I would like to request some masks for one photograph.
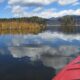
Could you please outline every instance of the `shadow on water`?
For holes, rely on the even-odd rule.
[[[0,80],[51,80],[51,79],[55,74],[55,69],[48,67],[44,66],[41,61],[36,61],[32,62],[29,57],[18,58],[14,58],[10,55],[0,55]]]

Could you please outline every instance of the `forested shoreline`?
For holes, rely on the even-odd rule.
[[[0,34],[26,34],[31,33],[32,34],[36,34],[43,31],[45,27],[45,21],[43,19],[36,17],[33,17],[29,18],[12,18],[8,19],[4,18],[5,19],[0,19]]]
[[[27,18],[29,17],[15,18],[6,18],[0,19],[0,34],[33,34],[42,33],[40,32],[48,30],[51,31],[59,31],[65,33],[80,33],[80,16],[76,16],[68,15],[66,16],[65,16],[57,18],[52,18],[48,19],[37,17],[31,17]],[[52,26],[48,26],[46,25],[50,24],[51,22]]]

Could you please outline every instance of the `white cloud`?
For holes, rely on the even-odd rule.
[[[37,12],[43,9],[43,7],[38,7],[34,9],[33,12]]]
[[[26,6],[24,5],[29,6],[35,6],[36,5],[37,6],[48,5],[48,4],[56,2],[61,5],[66,5],[71,4],[78,3],[78,0],[8,0],[8,3],[12,5],[21,5]]]
[[[54,11],[51,11],[47,10],[49,11],[44,11],[37,15],[44,18],[46,18],[57,17],[61,17],[65,15],[80,15],[80,9],[75,9],[77,10],[68,9],[70,10],[63,10],[58,12]]]
[[[27,5],[31,6],[36,5],[40,6],[41,5],[46,5],[51,3],[57,0],[9,0],[8,3],[12,5],[18,4],[23,5]]]
[[[57,0],[60,5],[64,5],[73,4],[77,2],[79,0]]]
[[[12,13],[13,13],[13,15],[18,17],[31,17],[31,16],[38,16],[38,17],[43,17],[43,18],[51,18],[51,17],[61,17],[66,15],[80,15],[80,9],[76,9],[77,10],[69,9],[69,10],[62,10],[62,11],[57,11],[57,9],[54,8],[51,8],[51,9],[44,9],[41,7],[35,8],[33,11],[29,12],[27,10],[24,9],[24,7],[21,7],[21,6],[12,6]],[[29,9],[29,7],[26,8]],[[43,9],[42,11],[41,9]],[[41,11],[40,10],[41,10]]]
[[[11,7],[13,15],[16,17],[21,17],[25,16],[26,13],[24,8],[18,5],[14,6]]]
[[[66,15],[80,15],[80,9],[73,10],[73,9],[58,11],[57,9],[53,8],[49,9],[45,9],[44,6],[41,5],[47,5],[53,2],[57,2],[58,4],[63,5],[73,4],[74,6],[74,4],[78,4],[78,0],[8,0],[9,5],[12,6],[12,14],[13,12],[14,16],[21,17],[26,17],[37,16],[45,18],[58,17],[60,17]],[[30,9],[30,6],[37,6],[37,7],[29,12],[28,11],[23,8],[26,7],[29,9]]]
[[[19,6],[12,6],[12,12],[15,17],[27,17],[36,16],[46,18],[55,17],[53,16],[57,17],[53,14],[57,14],[55,13],[53,12],[57,10],[56,8],[47,9],[42,10],[43,8],[41,7],[39,7],[32,10],[34,11],[30,12],[29,12],[24,9],[24,7],[22,7],[18,5]],[[29,9],[29,7],[26,8]],[[41,9],[42,11],[40,11]]]

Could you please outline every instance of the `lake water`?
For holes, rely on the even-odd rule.
[[[44,65],[51,67],[60,68],[67,64],[69,61],[73,59],[74,55],[75,57],[79,55],[80,49],[80,34],[74,34],[76,35],[70,34],[69,35],[65,34],[56,32],[51,32],[47,31],[47,32],[40,33],[35,35],[31,34],[25,35],[1,35],[0,38],[0,53],[3,54],[9,54],[16,58],[21,58],[26,56],[30,57],[32,61],[37,60],[38,60],[38,59],[42,61]],[[62,56],[58,58],[60,58],[60,60],[58,59],[57,61],[58,56]],[[70,60],[68,60],[69,58]],[[64,59],[64,63],[63,61]]]

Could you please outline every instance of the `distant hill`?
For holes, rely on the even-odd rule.
[[[17,21],[21,22],[19,21],[28,22],[32,22],[43,23],[44,24],[47,19],[35,16],[31,17],[26,17],[14,18],[0,18],[0,21],[11,21],[9,22],[14,21],[18,22]]]
[[[46,23],[46,30],[55,31],[63,31],[61,30],[62,24],[61,26],[62,22],[62,19],[65,17],[69,16],[73,18],[76,24],[75,23],[76,27],[74,26],[73,25],[74,29],[73,27],[74,30],[72,31],[77,30],[74,32],[78,33],[79,32],[80,34],[80,16],[72,15],[68,15],[66,16],[60,17],[54,18],[54,17],[47,20]],[[66,29],[66,28],[65,27],[65,29]],[[75,28],[76,28],[76,29],[75,30]]]
[[[48,24],[50,24],[50,23],[54,25],[56,24],[56,25],[61,23],[61,19],[65,16],[61,17],[53,18],[55,17],[51,18],[50,17],[47,21]],[[77,20],[77,22],[80,22],[80,16],[72,15],[71,16],[75,19],[73,20]]]

